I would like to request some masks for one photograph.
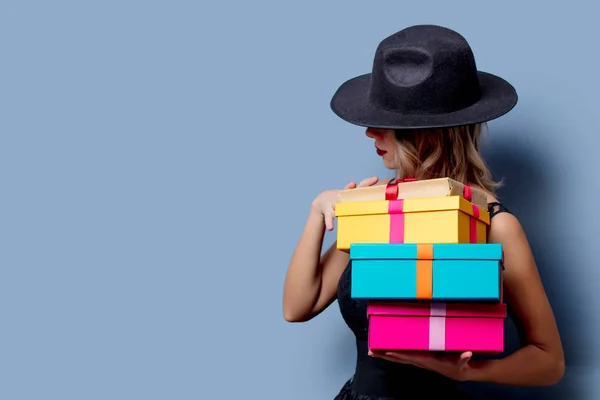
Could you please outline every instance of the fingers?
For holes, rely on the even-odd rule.
[[[344,190],[351,189],[358,187],[364,187],[371,186],[378,182],[379,180],[378,176],[374,176],[365,179],[361,181],[358,185],[354,182],[351,182],[347,184],[344,188]]]
[[[334,225],[335,213],[334,209],[332,206],[331,208],[327,210],[324,214],[325,225],[327,230],[329,231],[333,230]]]
[[[397,363],[404,364],[410,364],[416,366],[420,368],[427,368],[426,363],[427,360],[422,358],[417,355],[412,355],[408,353],[390,352],[386,352],[382,354],[374,354],[373,356]]]
[[[363,180],[358,184],[358,187],[362,187],[371,186],[378,182],[379,178],[376,176],[372,176],[374,177],[370,177]]]
[[[461,368],[466,368],[473,354],[473,353],[469,351],[461,354],[459,360],[459,364]]]
[[[362,187],[371,186],[378,182],[379,178],[376,176],[371,177],[363,180],[357,185],[356,182],[349,182],[344,188],[344,190],[353,189],[358,187]],[[326,230],[331,231],[334,227],[335,212],[333,206],[332,206],[331,210],[327,210],[324,215]]]
[[[386,352],[385,354],[388,356],[393,357],[399,360],[410,362],[432,359],[436,357],[433,353],[429,352],[409,351],[411,352]]]
[[[383,352],[375,352],[369,351],[368,355],[369,354],[371,357],[380,358],[389,361],[397,363],[403,363],[402,361],[397,358],[387,354]]]

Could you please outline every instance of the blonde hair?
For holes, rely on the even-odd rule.
[[[419,130],[400,130],[395,133],[397,148],[396,154],[397,160],[397,179],[411,177],[421,179],[429,179],[447,177],[465,184],[477,185],[493,195],[497,189],[501,186],[501,182],[495,182],[489,169],[480,152],[480,140],[483,127],[487,124],[474,124],[454,127]]]

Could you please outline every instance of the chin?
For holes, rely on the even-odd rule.
[[[394,170],[396,169],[396,163],[391,161],[385,160],[384,158],[383,163],[383,164],[387,169]]]

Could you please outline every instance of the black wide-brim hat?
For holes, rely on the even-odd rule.
[[[508,113],[517,104],[517,94],[513,86],[498,76],[477,70],[472,50],[463,36],[448,28],[432,25],[419,25],[407,28],[392,35],[382,41],[376,50],[372,72],[346,81],[338,88],[331,101],[331,108],[343,120],[359,126],[390,129],[406,129],[447,127],[487,122]]]

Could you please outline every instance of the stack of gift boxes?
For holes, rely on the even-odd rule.
[[[504,351],[504,322],[507,310],[502,298],[503,252],[501,244],[487,243],[487,230],[490,220],[485,193],[447,178],[404,182],[341,191],[335,210],[338,220],[337,249],[349,252],[351,261],[351,298],[368,300],[368,346],[371,351],[402,350],[489,353],[498,353]]]

